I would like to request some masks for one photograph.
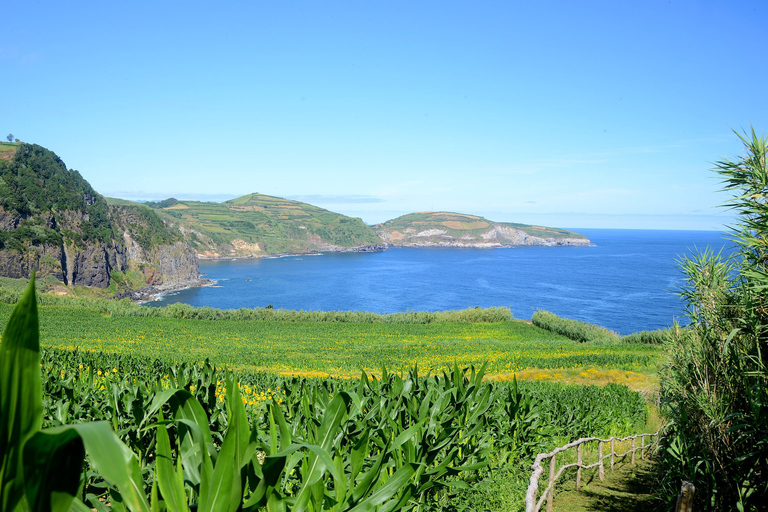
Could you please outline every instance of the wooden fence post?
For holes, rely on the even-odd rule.
[[[635,463],[636,440],[636,437],[632,437],[632,451],[631,464],[634,465]]]
[[[640,456],[642,460],[644,458],[645,442],[645,435],[642,435],[641,438],[641,447]]]
[[[549,491],[547,499],[547,512],[553,512],[554,486],[554,482],[556,470],[556,455],[552,455],[550,463],[549,484]]]
[[[581,485],[582,463],[582,444],[577,445],[577,461],[578,465],[577,469],[576,486],[576,490],[580,490]]]
[[[692,483],[687,481],[683,481],[676,505],[675,512],[692,512],[693,496],[695,492],[695,488]]]
[[[600,440],[598,446],[599,477],[601,482],[604,481],[605,477],[604,467],[603,460],[603,442],[604,441]]]
[[[611,454],[610,465],[612,471],[614,468],[615,448],[615,438],[612,437],[610,440]]]

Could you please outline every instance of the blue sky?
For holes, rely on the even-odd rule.
[[[742,147],[731,129],[768,132],[768,102],[765,98],[768,3],[761,1],[401,2],[170,2],[53,2],[17,2],[0,18],[0,130],[53,150],[103,194],[131,199],[181,198],[219,200],[254,192],[298,199],[375,223],[413,211],[446,210],[483,215],[493,220],[575,227],[717,229],[731,220],[727,211],[716,207],[727,199],[710,169],[715,160],[739,155]]]

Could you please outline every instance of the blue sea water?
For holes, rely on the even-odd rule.
[[[681,276],[676,262],[680,257],[708,247],[727,252],[732,245],[720,232],[690,231],[578,229],[596,245],[589,247],[522,247],[501,249],[395,249],[378,253],[354,253],[294,256],[268,259],[201,262],[200,269],[216,285],[173,292],[150,304],[159,306],[176,302],[227,309],[272,306],[276,308],[303,310],[357,310],[384,313],[425,310],[434,311],[474,307],[509,306],[516,318],[529,319],[537,308],[548,310],[561,316],[598,324],[624,334],[667,327],[683,315],[683,304],[673,292],[679,287]]]

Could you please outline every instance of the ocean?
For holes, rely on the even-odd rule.
[[[516,318],[529,320],[536,309],[548,310],[560,316],[598,324],[623,334],[668,327],[677,319],[683,320],[684,306],[675,292],[680,286],[679,258],[705,248],[728,252],[733,244],[720,232],[696,231],[577,229],[596,245],[589,247],[525,247],[490,249],[419,248],[390,250],[378,253],[335,253],[246,260],[200,261],[200,271],[215,282],[213,286],[186,289],[167,294],[149,305],[160,306],[176,302],[226,309],[266,307],[306,310],[356,310],[383,313],[461,309],[476,307],[507,306]]]

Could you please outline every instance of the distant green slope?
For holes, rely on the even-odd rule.
[[[515,223],[494,222],[482,217],[450,212],[419,212],[405,215],[375,226],[374,230],[383,240],[394,245],[411,246],[500,246],[534,245],[589,245],[589,240],[583,235],[563,229]]]
[[[364,250],[381,243],[379,237],[360,218],[352,218],[304,203],[271,196],[254,193],[221,203],[167,200],[159,203],[150,203],[163,218],[178,225],[194,249],[204,257],[239,257],[341,250]]]

